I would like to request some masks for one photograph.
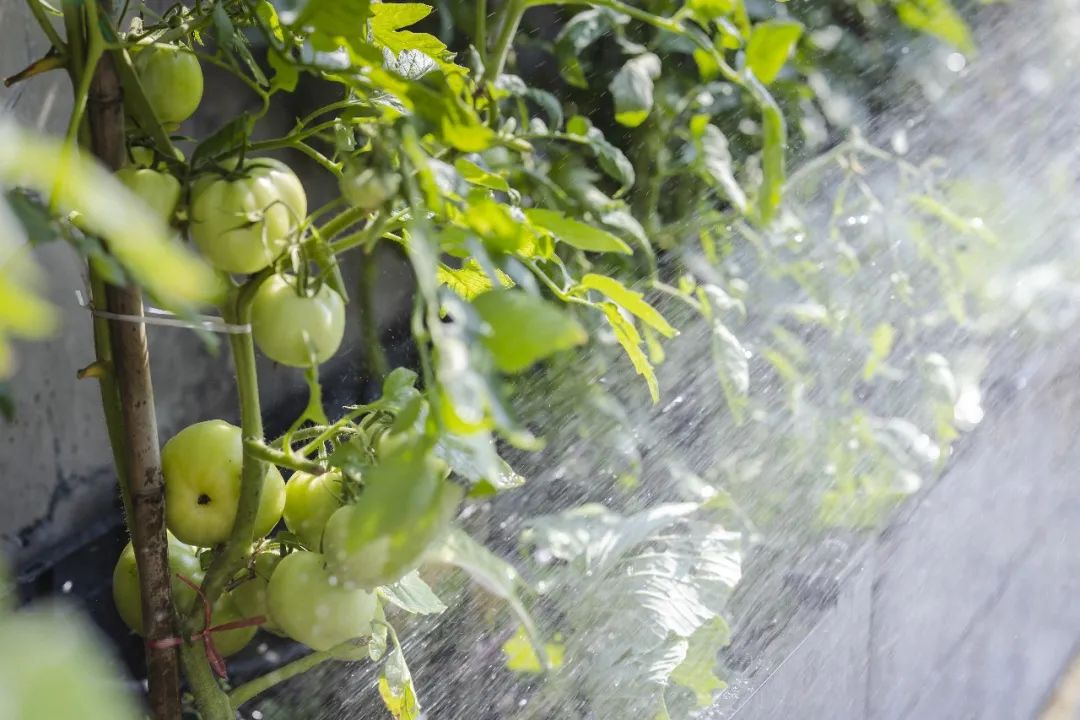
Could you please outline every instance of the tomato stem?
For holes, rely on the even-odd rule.
[[[324,662],[335,659],[337,653],[356,647],[360,641],[354,639],[345,642],[329,650],[320,652],[314,652],[282,666],[266,674],[236,688],[227,696],[233,708],[237,709],[245,703],[278,684],[310,670]]]

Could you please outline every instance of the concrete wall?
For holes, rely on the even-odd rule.
[[[62,329],[47,342],[21,344],[18,349],[20,367],[11,384],[16,405],[14,422],[0,425],[0,551],[23,567],[57,555],[117,523],[115,480],[96,381],[76,381],[75,372],[93,360],[90,316],[76,305],[75,291],[84,287],[85,266],[70,248],[57,243],[36,252],[48,276],[48,296],[62,312]],[[188,423],[212,417],[238,420],[227,347],[215,358],[191,332],[175,329],[151,328],[150,343],[160,432],[163,440]],[[71,86],[64,72],[55,72],[0,90],[0,111],[25,126],[57,134],[62,133],[71,107]],[[42,55],[48,47],[21,0],[1,0],[0,5],[0,76],[11,75]],[[236,81],[208,72],[206,93],[201,108],[182,130],[203,135],[256,102]],[[328,407],[357,401],[363,384],[357,376],[359,348],[357,324],[353,321],[341,356],[324,370]],[[407,305],[412,278],[393,253],[381,253],[377,311],[382,327],[393,325]],[[269,415],[303,391],[302,373],[261,361],[259,369],[264,405]],[[311,97],[301,94],[286,97],[259,128],[263,136],[285,134]],[[323,202],[334,188],[332,177],[303,160],[289,157],[305,183],[313,207]],[[346,279],[355,279],[351,265]]]
[[[889,528],[855,553],[827,610],[789,618],[767,659],[738,681],[707,717],[758,720],[797,718],[892,720],[1012,720],[1037,717],[1080,647],[1080,453],[1075,430],[1080,419],[1079,342],[1074,340],[996,379],[999,387],[1013,388],[989,408],[987,420],[966,440],[946,475],[907,505]],[[1065,717],[1080,717],[1080,707],[1071,707]]]

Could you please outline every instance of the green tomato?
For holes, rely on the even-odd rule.
[[[122,552],[114,568],[112,586],[114,602],[121,618],[136,633],[143,635],[143,622],[139,576],[133,545],[129,542]],[[181,542],[170,533],[168,537],[168,552],[170,569],[172,574],[171,581],[174,603],[182,612],[191,607],[196,597],[196,592],[189,586],[177,578],[177,574],[183,575],[196,584],[201,583],[204,574],[201,568],[196,549]]]
[[[243,450],[241,429],[222,420],[209,420],[188,426],[168,441],[162,450],[161,458],[165,484],[167,526],[179,540],[192,545],[210,547],[225,542],[232,530],[240,497]],[[276,466],[268,464],[254,528],[254,537],[262,537],[271,531],[281,517],[285,501],[284,481]]]
[[[258,630],[258,626],[253,625],[233,629],[218,631],[212,633],[214,644],[220,655],[227,657],[235,654],[248,645]],[[252,616],[241,611],[236,603],[232,593],[227,592],[220,596],[214,607],[211,622],[211,627],[241,620]]]
[[[254,576],[233,589],[231,593],[233,601],[244,617],[262,616],[268,620],[260,627],[269,632],[280,635],[283,631],[271,620],[267,600],[267,592],[269,580],[282,557],[277,553],[270,551],[263,551],[256,555],[253,564]]]
[[[365,475],[365,486],[357,504],[346,506],[336,511],[327,522],[323,536],[323,549],[334,571],[361,588],[370,589],[395,582],[419,565],[430,544],[443,533],[463,494],[460,487],[443,479],[443,467],[430,456],[416,457],[407,452],[384,459]]]
[[[342,477],[340,472],[334,471],[315,476],[304,472],[295,472],[286,483],[286,501],[283,515],[287,528],[297,536],[306,548],[317,551],[321,549],[323,531],[328,519],[342,504]]]
[[[182,45],[150,44],[135,46],[132,60],[147,98],[158,120],[167,127],[174,128],[193,114],[201,101],[203,90],[203,74],[197,57],[190,49]]]
[[[167,222],[171,221],[180,199],[181,189],[179,181],[170,174],[145,168],[125,167],[116,171],[116,177],[126,186],[147,203],[152,210],[160,217]]]
[[[371,622],[376,617],[377,601],[375,594],[352,586],[329,571],[321,554],[298,550],[284,558],[275,570],[268,587],[268,602],[272,618],[288,636],[316,650],[325,651],[347,640],[371,634]]]
[[[339,188],[342,195],[353,206],[366,210],[374,210],[379,208],[390,198],[396,194],[400,186],[401,178],[397,173],[389,172],[381,172],[372,167],[364,168],[349,166],[339,181]]]
[[[281,364],[296,367],[309,367],[313,361],[320,364],[333,356],[340,346],[345,331],[345,304],[341,296],[326,284],[321,284],[314,294],[299,295],[293,285],[282,275],[274,275],[262,283],[254,295],[251,308],[251,319],[254,342],[267,357]]]
[[[229,273],[254,273],[266,267],[283,252],[305,218],[307,211],[307,200],[302,184],[287,165],[271,158],[256,158],[246,161],[242,177],[231,179],[218,175],[208,174],[195,180],[191,189],[190,229],[191,237],[200,250],[216,268]]]

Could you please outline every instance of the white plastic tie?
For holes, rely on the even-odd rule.
[[[233,324],[225,322],[221,317],[206,315],[195,315],[190,318],[181,318],[170,312],[158,308],[146,307],[144,315],[130,315],[111,312],[94,308],[87,300],[82,291],[76,289],[75,293],[79,306],[90,311],[92,315],[106,319],[140,324],[182,328],[207,331],[226,334],[251,334],[251,324]]]

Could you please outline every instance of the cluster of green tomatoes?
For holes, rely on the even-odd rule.
[[[380,610],[376,589],[398,580],[417,566],[460,497],[445,465],[405,433],[390,434],[384,426],[366,438],[376,471],[359,481],[331,468],[319,475],[295,471],[286,483],[278,467],[268,463],[254,530],[255,541],[245,563],[212,608],[212,626],[259,616],[267,618],[262,627],[322,651],[370,633]],[[208,262],[223,273],[253,275],[273,265],[295,243],[307,213],[307,199],[300,181],[287,165],[270,158],[248,158],[240,168],[227,165],[191,179],[186,204],[189,237]],[[186,427],[166,442],[161,454],[175,604],[183,613],[199,601],[194,587],[204,579],[203,556],[229,539],[240,499],[244,452],[241,428],[221,420],[207,420]],[[251,300],[251,331],[256,347],[269,358],[284,365],[307,368],[329,359],[339,348],[345,329],[344,299],[327,284],[276,271],[260,283]],[[175,127],[194,112],[202,96],[202,73],[197,57],[183,46],[147,45],[134,52],[135,66],[156,115],[165,127]],[[173,219],[184,195],[179,179],[162,169],[134,166],[118,170],[118,178],[168,221]],[[130,543],[118,559],[113,578],[114,598],[121,617],[135,632],[143,632],[138,572]],[[218,653],[226,657],[245,647],[257,630],[252,625],[215,632]],[[287,541],[265,537],[283,520],[289,532]]]

